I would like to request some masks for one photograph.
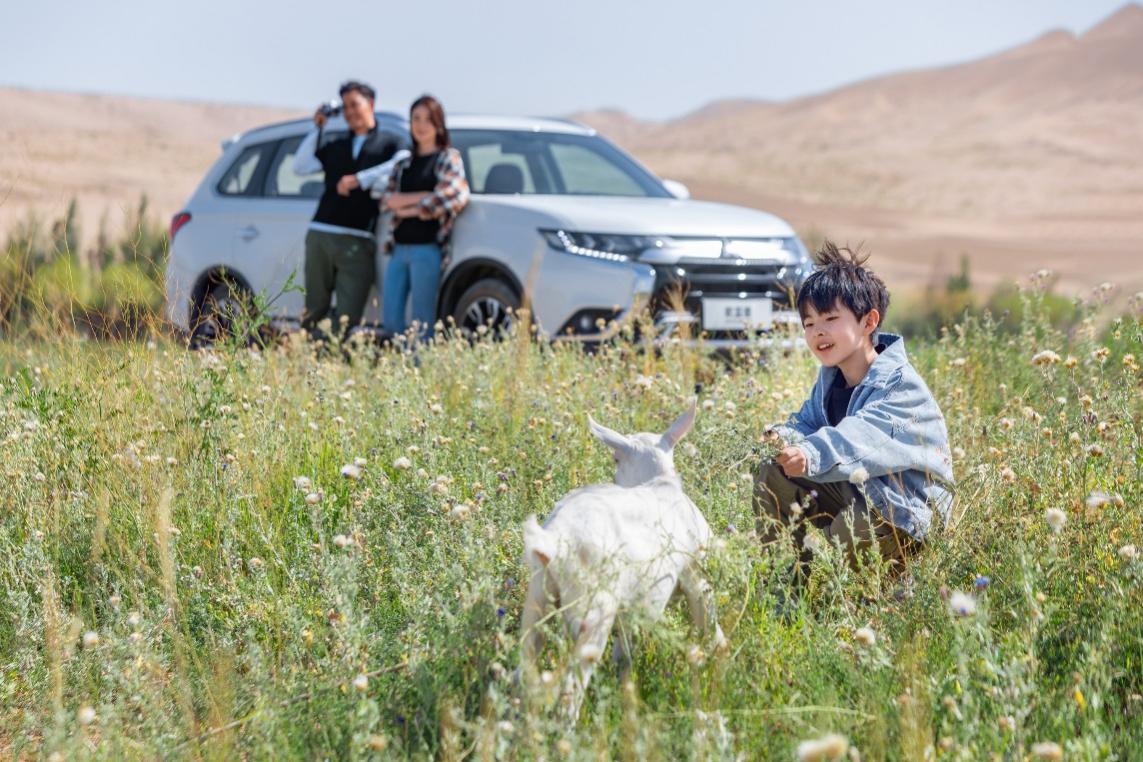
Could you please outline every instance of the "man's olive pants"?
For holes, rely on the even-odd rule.
[[[812,552],[804,546],[805,524],[809,523],[821,529],[831,543],[836,540],[853,565],[859,552],[870,547],[876,547],[884,559],[899,563],[916,548],[916,541],[884,519],[878,510],[870,508],[861,492],[848,482],[815,482],[802,478],[788,478],[779,465],[771,462],[762,462],[755,475],[753,505],[758,521],[758,532],[764,543],[776,542],[781,534],[780,525],[790,527],[803,570],[812,557]]]
[[[310,329],[325,318],[331,318],[334,333],[346,331],[360,323],[369,293],[376,280],[375,243],[372,239],[346,234],[308,230],[305,241],[305,309],[302,321],[303,328]],[[336,313],[331,312],[331,296],[336,292]],[[343,317],[346,321],[344,327],[338,327]]]

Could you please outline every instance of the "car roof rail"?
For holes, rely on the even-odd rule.
[[[301,126],[312,123],[310,118],[304,117],[299,119],[286,120],[258,126],[245,131],[239,132],[221,141],[221,146],[224,151],[236,142],[265,131],[286,126],[295,125]],[[389,111],[375,111],[375,117],[379,123],[395,126],[405,127],[407,120],[397,112]]]

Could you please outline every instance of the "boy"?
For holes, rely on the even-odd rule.
[[[774,462],[762,462],[755,480],[754,507],[764,543],[779,537],[778,524],[793,525],[802,573],[812,554],[803,544],[805,529],[800,518],[820,528],[831,542],[837,541],[853,563],[857,552],[874,545],[884,559],[899,563],[923,541],[932,523],[933,507],[947,520],[953,481],[946,426],[935,399],[906,357],[902,337],[878,332],[890,299],[883,281],[863,264],[867,258],[826,241],[817,257],[817,267],[800,289],[796,301],[808,347],[822,365],[809,399],[787,422],[766,432],[786,443]]]

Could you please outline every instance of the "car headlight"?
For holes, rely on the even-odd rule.
[[[576,255],[610,261],[623,262],[637,259],[646,249],[663,246],[662,241],[653,237],[630,235],[576,232],[561,230],[541,230],[540,232],[551,247],[557,250]]]

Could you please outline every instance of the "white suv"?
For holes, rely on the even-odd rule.
[[[805,248],[789,225],[771,214],[735,206],[689,200],[684,186],[660,179],[590,128],[565,120],[487,116],[453,116],[449,122],[450,134],[463,159],[473,197],[454,227],[452,260],[442,279],[437,311],[441,319],[451,316],[465,329],[505,327],[529,288],[534,317],[545,336],[597,340],[610,334],[619,320],[646,304],[655,317],[657,338],[669,339],[682,323],[714,345],[746,345],[778,323],[799,323],[789,298],[812,268]],[[299,177],[292,170],[292,157],[311,122],[298,120],[248,131],[223,143],[223,153],[171,226],[171,253],[166,279],[168,320],[189,333],[202,326],[218,331],[232,301],[260,293],[273,298],[269,317],[284,324],[299,320],[303,301],[298,291],[282,291],[292,273],[300,286],[305,232],[323,187],[320,177]],[[378,127],[408,144],[408,125],[400,115],[378,112]],[[378,320],[379,295],[369,299],[365,320]],[[345,129],[344,123],[336,119],[328,129]]]

